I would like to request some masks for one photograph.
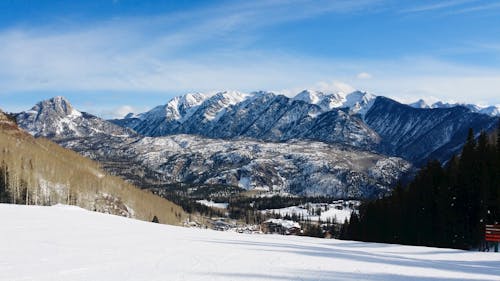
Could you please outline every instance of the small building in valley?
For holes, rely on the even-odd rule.
[[[261,228],[263,233],[269,234],[273,234],[273,233],[285,235],[297,235],[301,233],[301,227],[299,223],[291,220],[275,219],[269,219],[261,224]]]

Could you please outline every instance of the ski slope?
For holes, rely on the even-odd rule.
[[[102,280],[111,281],[137,280],[141,281],[166,280],[297,280],[310,281],[333,280],[415,280],[422,281],[451,280],[500,280],[500,254],[405,246],[272,235],[243,234],[176,227],[143,222],[125,218],[86,211],[75,207],[63,206],[44,207],[34,206],[20,206],[0,204],[0,280],[11,281],[21,280],[54,281]]]

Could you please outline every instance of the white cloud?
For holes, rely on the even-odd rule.
[[[151,109],[150,106],[135,106],[125,105],[117,106],[102,104],[98,106],[90,106],[83,104],[75,105],[78,109],[98,116],[102,118],[109,119],[123,118],[125,116],[130,113],[138,114],[147,111]]]
[[[347,12],[372,6],[378,1],[324,1],[322,6],[305,0],[297,9],[280,1],[252,2],[236,5],[165,16],[113,20],[81,28],[73,28],[54,31],[45,28],[0,30],[0,94],[33,91],[89,91],[133,93],[141,97],[149,92],[182,93],[193,91],[208,91],[230,89],[245,91],[283,89],[283,93],[293,95],[305,88],[327,91],[351,92],[355,89],[365,90],[380,95],[416,99],[432,96],[445,100],[452,99],[469,102],[484,101],[490,104],[500,104],[500,95],[495,90],[500,88],[500,73],[498,69],[450,63],[426,57],[394,58],[390,60],[364,60],[329,58],[315,58],[280,52],[262,51],[252,45],[252,30],[281,22],[291,21],[333,12]],[[103,115],[112,116],[122,115],[126,110],[113,107],[100,111]],[[192,47],[197,51],[187,52]]]
[[[47,90],[72,90],[81,91],[104,90],[131,91],[168,91],[203,90],[227,87],[231,88],[268,87],[268,81],[285,79],[287,66],[298,66],[297,59],[290,63],[276,61],[287,58],[280,56],[268,63],[270,54],[252,54],[242,48],[252,36],[250,31],[274,24],[299,20],[327,13],[347,13],[372,6],[377,0],[351,1],[338,0],[314,2],[306,1],[263,1],[241,2],[186,12],[157,16],[115,19],[81,27],[76,26],[60,27],[13,28],[0,31],[0,83],[4,92]],[[202,47],[202,51],[190,52],[185,50]]]
[[[344,82],[333,80],[335,81],[327,82],[318,82],[314,88],[315,89],[319,91],[326,92],[337,92],[350,93],[356,90],[354,87]]]
[[[441,10],[445,9],[452,8],[476,1],[477,0],[451,0],[449,1],[442,1],[435,3],[419,6],[414,7],[401,11],[404,13],[415,13],[432,11],[437,10]]]
[[[115,116],[116,117],[122,117],[130,113],[135,113],[137,112],[135,108],[131,106],[127,105],[122,105],[124,106],[119,107],[114,110]]]
[[[369,73],[365,72],[362,72],[358,73],[356,77],[359,79],[371,79],[373,76]]]

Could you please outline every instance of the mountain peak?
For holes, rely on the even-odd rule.
[[[18,125],[32,135],[36,136],[53,137],[61,139],[77,137],[88,136],[95,134],[105,134],[118,136],[131,135],[131,131],[115,125],[90,114],[80,112],[74,108],[67,99],[61,96],[57,96],[50,99],[39,102],[30,110],[16,114]]]
[[[45,113],[46,114],[50,113],[55,114],[61,117],[71,116],[74,117],[78,117],[82,115],[78,110],[74,109],[70,103],[65,97],[61,96],[57,96],[50,99],[46,100],[40,102],[31,109],[39,114]]]
[[[294,97],[295,100],[299,100],[312,104],[317,104],[321,102],[325,96],[325,94],[323,92],[305,89],[299,93]]]
[[[421,99],[419,99],[419,100],[413,103],[407,104],[410,106],[416,108],[431,108],[431,107],[425,100]]]

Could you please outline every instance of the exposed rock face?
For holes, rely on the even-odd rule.
[[[19,126],[33,135],[37,137],[42,136],[56,139],[60,138],[87,137],[103,134],[116,135],[134,135],[133,131],[113,124],[105,121],[95,116],[74,109],[68,101],[63,97],[56,97],[51,99],[43,101],[34,106],[31,110],[20,113],[16,117]]]

